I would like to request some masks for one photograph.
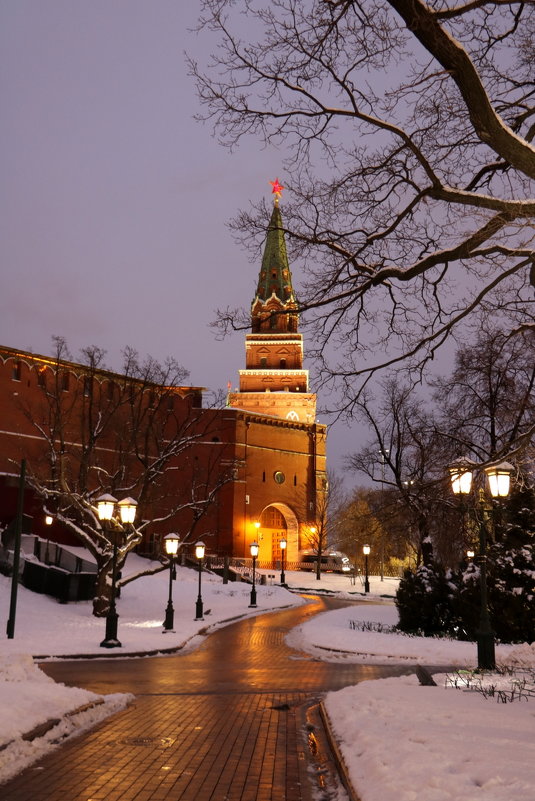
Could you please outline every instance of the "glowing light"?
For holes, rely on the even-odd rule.
[[[96,499],[98,514],[100,520],[108,521],[112,519],[117,501],[114,497],[106,493]]]
[[[177,554],[180,541],[178,534],[170,533],[164,537],[164,544],[166,552],[169,556],[173,556]]]
[[[463,457],[449,466],[450,477],[453,493],[456,494],[468,495],[470,493],[473,475],[473,468],[475,464],[469,457]]]
[[[488,478],[491,495],[494,497],[506,497],[509,495],[510,487],[510,480],[513,466],[507,462],[503,462],[497,465],[486,467],[485,472]]]
[[[272,188],[272,192],[275,196],[275,203],[277,203],[285,187],[281,185],[278,178],[274,181],[270,181]]]
[[[135,519],[137,505],[137,501],[135,499],[128,497],[118,502],[118,504],[121,520],[124,523],[133,523]]]

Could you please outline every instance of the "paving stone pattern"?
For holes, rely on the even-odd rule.
[[[315,599],[307,606],[247,619],[213,633],[192,653],[144,659],[113,659],[46,663],[41,667],[58,681],[102,693],[131,691],[136,697],[133,704],[86,734],[71,740],[0,788],[1,801],[311,801],[318,798],[317,777],[307,735],[307,710],[329,689],[336,689],[361,680],[406,672],[407,668],[345,665],[322,663],[285,647],[284,638],[289,629],[317,613],[341,604],[333,599]]]

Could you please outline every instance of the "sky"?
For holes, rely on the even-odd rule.
[[[391,626],[398,620],[393,598],[397,581],[372,577],[367,603],[317,615],[288,634],[287,645],[321,659],[359,663],[425,664],[438,666],[437,687],[420,687],[416,675],[367,682],[326,694],[325,707],[349,777],[362,801],[460,801],[532,801],[535,791],[535,697],[504,703],[465,690],[456,672],[440,673],[440,666],[472,667],[476,658],[476,644],[359,630],[359,624]],[[92,616],[90,601],[63,605],[46,596],[36,595],[20,585],[14,640],[0,638],[0,782],[14,775],[55,747],[52,741],[78,734],[129,704],[134,698],[127,694],[100,695],[55,683],[39,670],[31,655],[99,654],[104,622]],[[209,623],[216,629],[238,615],[260,614],[279,607],[305,603],[302,597],[270,582],[257,586],[257,610],[248,609],[250,586],[244,583],[222,585],[221,578],[204,574],[202,592],[206,608],[213,610],[203,623],[192,619],[198,586],[195,571],[179,567],[173,590],[176,631],[165,635],[166,645],[193,648],[203,640],[198,631]],[[125,652],[161,648],[163,611],[167,596],[168,572],[127,584],[118,600],[119,634]],[[498,663],[535,670],[535,646],[497,646]],[[343,598],[364,600],[362,585],[352,585],[346,575],[324,574],[320,585]],[[289,587],[318,588],[313,574],[286,571]],[[56,727],[30,743],[21,736],[51,718],[60,718]],[[482,683],[499,685],[505,693],[511,693],[511,676],[487,675]],[[10,581],[0,574],[0,608],[8,609]],[[147,565],[139,556],[129,554],[125,574]],[[341,789],[335,801],[347,801]],[[467,675],[472,687],[478,679]]]
[[[84,346],[97,345],[107,351],[107,367],[120,371],[122,348],[130,346],[161,361],[170,355],[190,371],[190,383],[214,390],[238,385],[238,372],[245,364],[244,331],[218,342],[211,326],[217,308],[250,307],[260,267],[234,241],[226,225],[238,211],[271,194],[270,180],[284,179],[281,150],[261,148],[247,140],[234,155],[218,144],[209,127],[192,119],[199,109],[193,83],[187,72],[183,51],[202,58],[207,44],[192,31],[199,8],[197,2],[130,0],[5,0],[0,5],[0,93],[2,100],[0,163],[0,246],[4,265],[0,311],[0,344],[47,355],[53,353],[52,336],[65,336],[75,362]],[[348,446],[348,431],[340,422],[331,432],[329,448],[333,468],[340,469]],[[292,264],[294,283],[299,286],[299,264]]]

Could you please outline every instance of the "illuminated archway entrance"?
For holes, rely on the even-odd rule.
[[[297,517],[289,506],[279,503],[274,503],[264,509],[260,517],[260,525],[258,533],[259,547],[259,554],[258,558],[260,562],[271,562],[274,566],[281,561],[280,540],[285,538],[287,542],[286,557],[287,563],[298,561],[299,547],[299,527]]]

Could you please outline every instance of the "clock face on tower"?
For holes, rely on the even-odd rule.
[[[281,484],[283,484],[285,480],[285,476],[283,472],[279,471],[276,471],[273,476],[276,483]]]

